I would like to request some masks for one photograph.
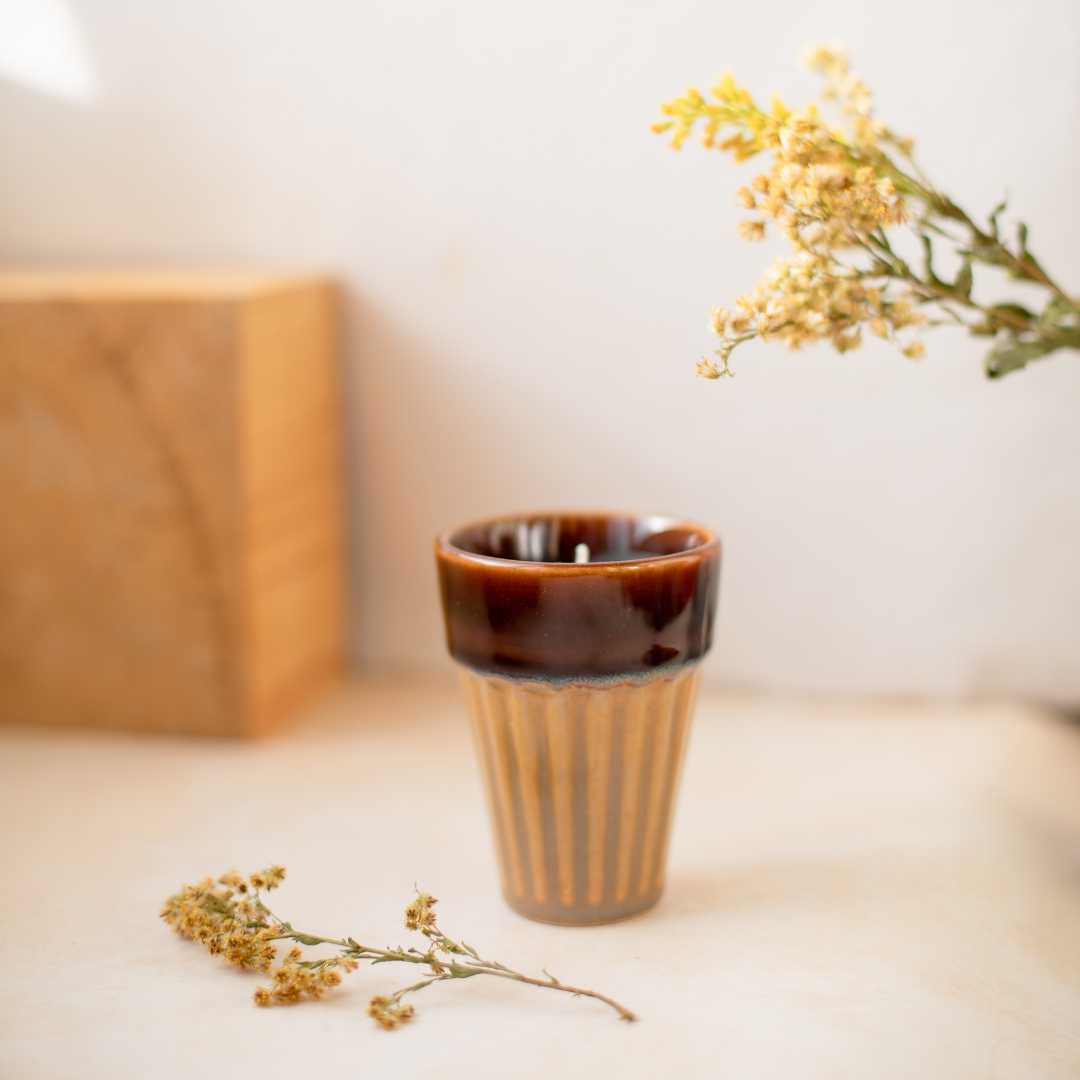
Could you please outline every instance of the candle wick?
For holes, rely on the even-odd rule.
[[[574,563],[588,563],[590,559],[590,551],[588,545],[584,543],[580,543],[575,546],[574,559]]]

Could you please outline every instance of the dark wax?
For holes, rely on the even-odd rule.
[[[670,518],[608,514],[545,514],[484,521],[446,534],[435,543],[449,651],[459,661],[479,671],[536,678],[602,678],[646,673],[664,665],[678,665],[700,659],[709,649],[718,587],[720,544],[709,530]]]

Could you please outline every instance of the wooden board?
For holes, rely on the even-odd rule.
[[[323,278],[217,274],[0,274],[0,719],[225,734],[253,734],[271,727],[305,694],[343,670],[344,578],[339,398],[333,286]]]

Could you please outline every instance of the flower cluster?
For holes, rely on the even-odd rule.
[[[718,352],[720,363],[708,357],[700,360],[697,373],[707,378],[718,378],[728,373],[727,358],[734,346],[753,338],[780,341],[793,351],[815,341],[828,340],[840,352],[846,352],[861,345],[864,326],[880,339],[895,340],[898,332],[924,321],[910,296],[890,294],[856,274],[845,270],[831,255],[803,249],[789,257],[776,260],[752,292],[739,298],[733,312],[719,307],[712,312],[709,326],[724,344]],[[923,344],[915,339],[901,346],[905,355],[915,358],[922,355]]]
[[[810,131],[793,135],[777,148],[771,169],[755,178],[751,187],[741,187],[736,195],[743,208],[760,211],[761,216],[740,223],[743,239],[764,239],[769,218],[778,224],[797,250],[823,251],[861,246],[875,230],[903,222],[904,208],[890,177],[879,177],[872,165],[853,166],[850,160],[827,142],[820,142],[820,133]]]
[[[328,990],[339,985],[342,979],[338,969],[350,972],[356,970],[359,962],[347,957],[335,957],[314,961],[303,961],[301,949],[294,946],[288,950],[281,965],[271,971],[272,983],[269,987],[263,986],[257,987],[254,993],[255,1003],[261,1006],[276,1004],[294,1004],[306,998],[317,1000]]]
[[[860,345],[864,323],[878,336],[895,340],[897,331],[922,323],[910,290],[897,291],[871,267],[850,267],[840,259],[848,251],[871,251],[886,229],[905,221],[905,206],[885,146],[910,146],[873,117],[871,92],[851,73],[846,57],[836,49],[816,49],[807,58],[809,65],[825,77],[825,99],[838,102],[848,123],[844,129],[828,124],[815,104],[795,112],[777,98],[766,111],[729,75],[712,89],[710,101],[695,89],[661,107],[668,118],[653,127],[656,132],[671,132],[671,144],[678,149],[700,124],[704,146],[729,151],[740,161],[764,152],[772,155],[771,166],[736,193],[740,205],[755,215],[740,223],[739,234],[748,241],[763,239],[772,223],[788,238],[794,254],[777,260],[752,292],[738,299],[734,314],[718,308],[710,323],[721,342],[714,359],[701,361],[698,372],[711,379],[730,373],[727,360],[735,346],[753,338],[778,339],[791,348],[826,339],[843,353]],[[919,355],[918,343],[899,343],[907,356]]]
[[[914,144],[911,138],[896,134],[873,114],[873,95],[866,83],[853,73],[846,51],[841,46],[817,46],[806,51],[802,61],[807,68],[823,77],[824,83],[822,94],[824,100],[837,103],[848,124],[847,142],[860,149],[870,148],[877,149],[885,145],[892,145],[905,157],[910,158]]]
[[[410,1003],[402,1003],[395,996],[377,995],[370,1000],[367,1013],[383,1030],[392,1030],[410,1021],[415,1015],[414,1006]]]
[[[434,910],[438,899],[424,892],[418,892],[416,898],[406,907],[404,915],[404,924],[407,929],[420,931],[426,934],[437,931],[437,924]]]
[[[240,968],[265,972],[270,970],[276,955],[274,944],[278,932],[270,925],[266,910],[258,897],[258,888],[273,889],[285,879],[284,867],[274,866],[245,877],[234,871],[227,872],[217,879],[207,878],[197,884],[187,885],[165,902],[160,915],[181,936],[204,945],[212,955],[221,955],[230,963]]]

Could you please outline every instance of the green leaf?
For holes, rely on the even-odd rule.
[[[1048,301],[1038,319],[1039,324],[1043,326],[1052,326],[1061,320],[1070,321],[1075,320],[1078,309],[1071,301],[1066,298],[1055,296]]]
[[[1027,245],[1029,229],[1025,223],[1021,222],[1017,226],[1017,242],[1021,255],[1025,257],[1029,254]]]
[[[1014,371],[1024,368],[1027,364],[1044,356],[1054,348],[1044,343],[1016,343],[999,348],[996,348],[986,355],[985,370],[988,377],[999,378]]]
[[[973,273],[970,258],[965,260],[953,284],[953,288],[965,298],[969,298],[971,293],[973,282]]]
[[[989,217],[992,234],[996,240],[999,235],[998,217],[1007,209],[1008,196],[1006,195],[993,209]]]
[[[990,306],[989,311],[1015,315],[1028,319],[1034,318],[1034,313],[1022,305],[1014,302],[1002,302]]]
[[[933,248],[932,241],[929,235],[923,233],[919,236],[923,249],[923,267],[924,273],[927,279],[932,282],[937,283],[939,279],[936,274],[933,267]]]

